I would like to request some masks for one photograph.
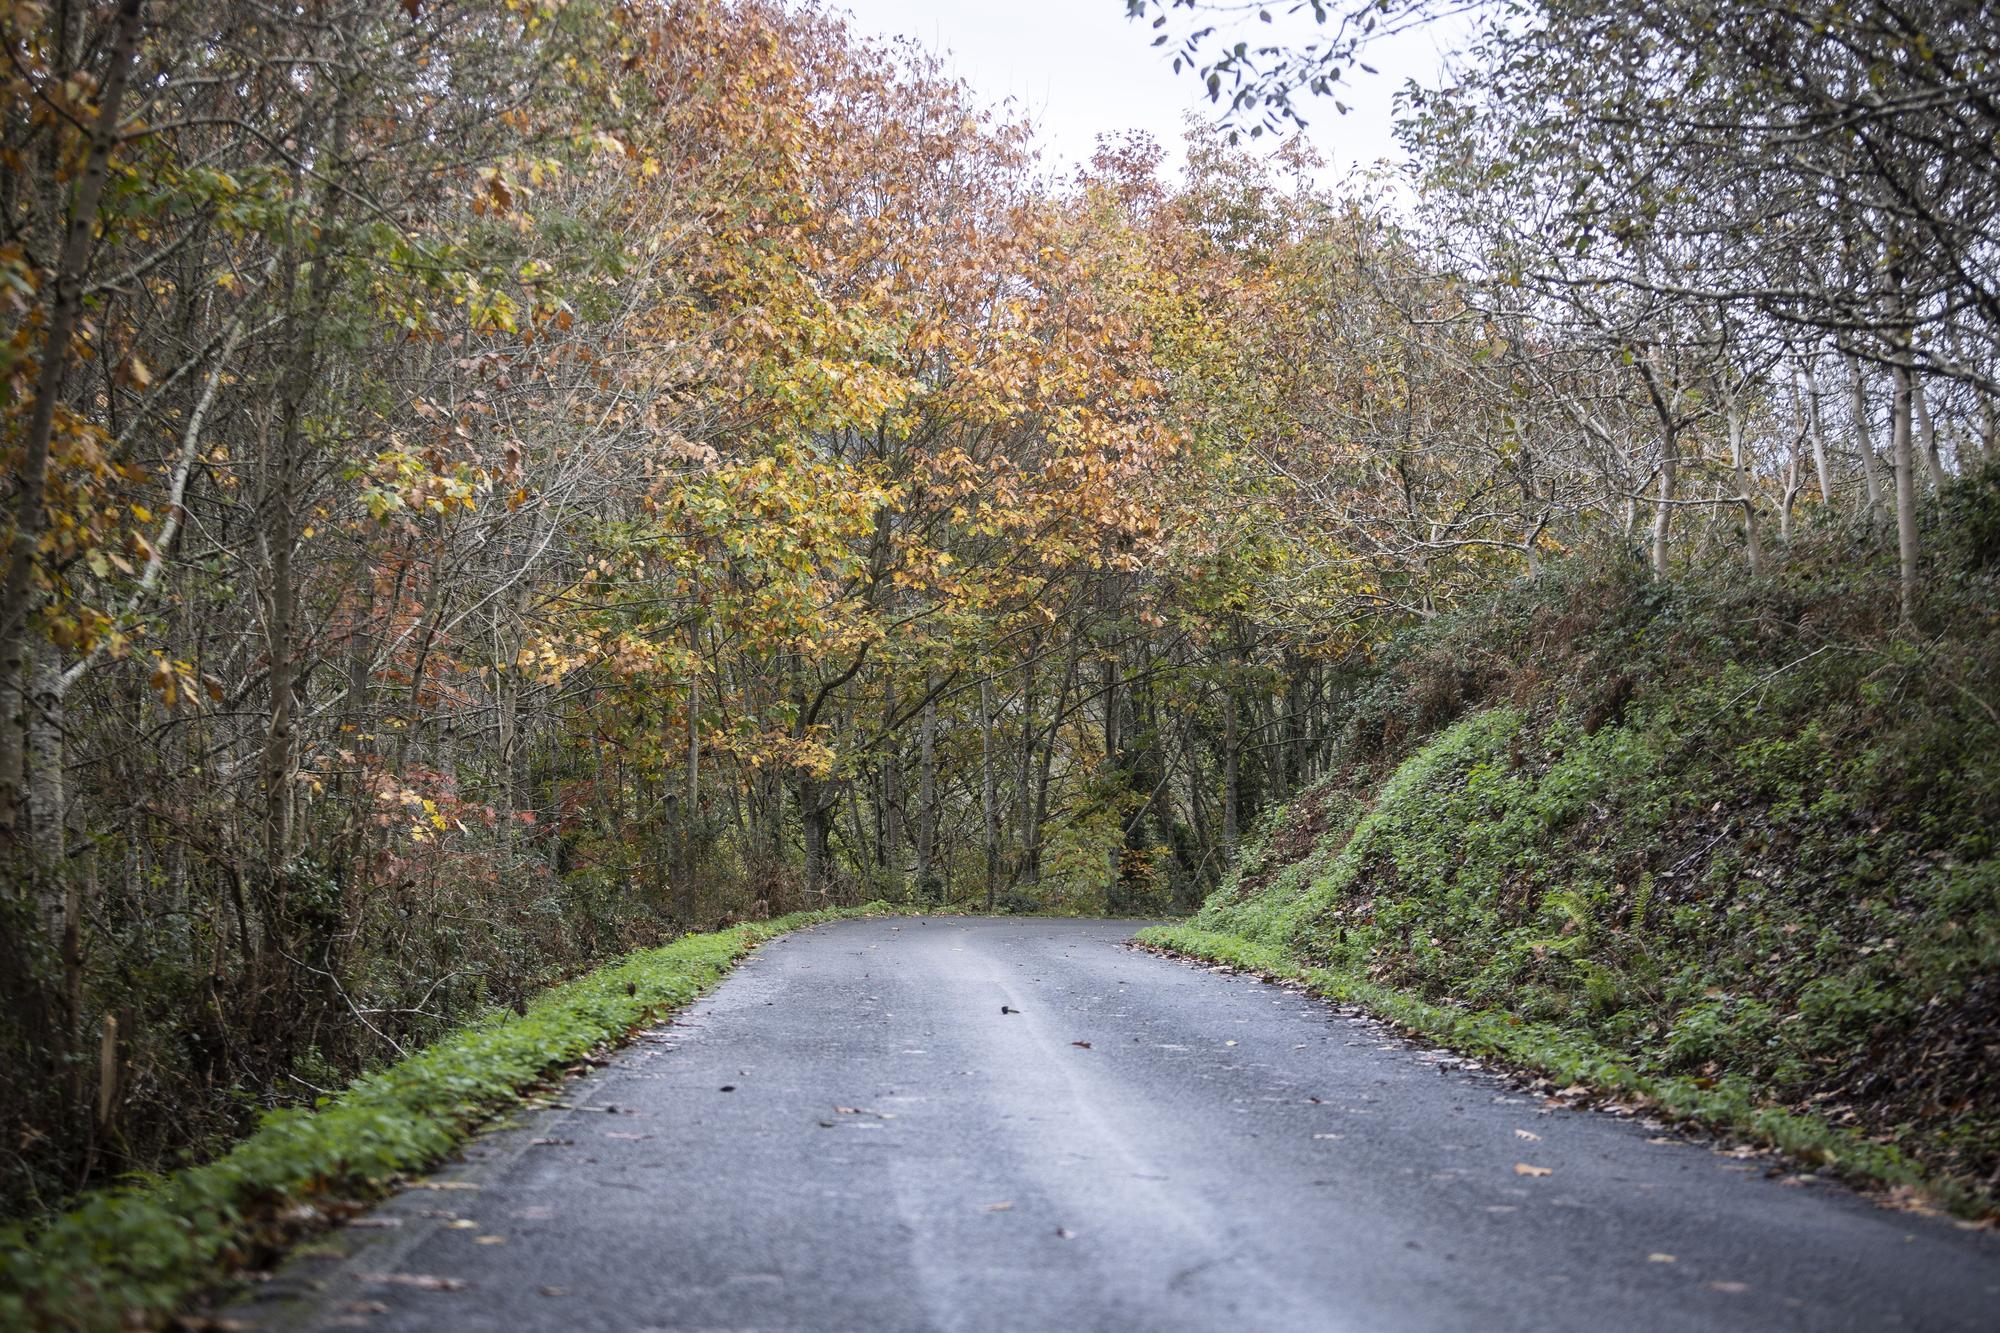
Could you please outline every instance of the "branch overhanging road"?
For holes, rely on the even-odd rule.
[[[2000,1306],[2000,1239],[1888,1210],[1828,1184],[1785,1185],[1748,1163],[1605,1114],[1554,1109],[1494,1076],[1453,1068],[1369,1021],[1296,993],[1125,948],[1130,923],[907,917],[839,923],[767,944],[706,1000],[565,1090],[562,1104],[476,1141],[460,1163],[339,1235],[346,1257],[301,1257],[230,1317],[273,1326],[418,1330],[1542,1329],[1991,1329]]]

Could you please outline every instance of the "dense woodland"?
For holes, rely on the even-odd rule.
[[[32,1214],[117,1173],[160,1166],[620,949],[721,920],[866,899],[1164,914],[1219,883],[1250,820],[1329,769],[1345,700],[1388,635],[1565,564],[1624,568],[1655,582],[1774,578],[1806,534],[1888,579],[1884,623],[1919,640],[1952,614],[1919,515],[2000,449],[2000,21],[1974,0],[1550,0],[1489,15],[1449,86],[1407,94],[1411,179],[1323,186],[1302,143],[1267,156],[1226,128],[1194,130],[1178,179],[1149,140],[1116,136],[1077,174],[1038,164],[1031,128],[978,101],[920,49],[864,41],[834,11],[770,0],[16,0],[0,12],[0,422],[7,474],[0,658],[0,1203]],[[1381,30],[1424,22],[1434,5],[1385,0],[1334,14],[1311,49],[1234,46],[1228,6],[1134,3],[1248,132],[1323,113]]]

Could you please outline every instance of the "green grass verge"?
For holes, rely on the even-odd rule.
[[[214,1162],[96,1195],[37,1229],[15,1225],[0,1231],[0,1328],[113,1329],[160,1322],[253,1251],[279,1211],[299,1201],[379,1195],[400,1175],[429,1167],[530,1087],[594,1050],[694,1000],[755,945],[782,933],[836,919],[895,910],[881,903],[862,908],[820,910],[678,939],[663,947],[637,952],[541,994],[522,1015],[502,1014],[479,1021],[376,1073],[364,1076],[314,1110],[277,1111],[237,1147]]]
[[[1283,948],[1236,935],[1184,925],[1165,925],[1140,932],[1140,942],[1186,956],[1300,982],[1319,995],[1365,1009],[1439,1045],[1641,1103],[1673,1119],[1739,1135],[1859,1184],[1911,1190],[1967,1217],[1990,1213],[1990,1202],[1949,1181],[1931,1178],[1900,1151],[1818,1118],[1764,1104],[1747,1081],[1726,1077],[1706,1087],[1692,1078],[1643,1074],[1608,1048],[1575,1032],[1498,1010],[1471,1011],[1432,1003],[1344,970],[1306,966]]]

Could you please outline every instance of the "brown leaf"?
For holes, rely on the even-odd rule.
[[[1092,1042],[1079,1040],[1069,1043],[1074,1047],[1088,1050],[1092,1048]]]
[[[1517,1162],[1513,1168],[1516,1175],[1530,1177],[1545,1177],[1552,1174],[1552,1169],[1550,1168]]]
[[[1541,1136],[1533,1132],[1517,1128],[1514,1131],[1515,1136],[1521,1139],[1531,1141],[1540,1141]]]

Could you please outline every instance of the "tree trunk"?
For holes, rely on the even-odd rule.
[[[1067,663],[1041,750],[1035,778],[1035,791],[1028,817],[1028,826],[1023,837],[1026,858],[1025,877],[1030,883],[1039,883],[1054,757],[1071,697],[1076,686],[1083,639],[1081,635],[1072,634]]]
[[[29,843],[32,872],[52,904],[60,901],[60,890],[51,883],[62,867],[64,852],[64,754],[60,683],[61,665],[57,648],[44,640],[36,645],[28,724],[27,762]]]
[[[936,745],[937,720],[935,698],[935,682],[927,678],[926,689],[933,697],[924,704],[919,732],[919,810],[915,828],[916,880],[919,893],[929,897],[935,876],[934,863],[938,825]]]
[[[1900,616],[1906,624],[1913,621],[1918,590],[1919,542],[1916,513],[1916,484],[1912,430],[1912,376],[1908,366],[1899,360],[1893,371],[1892,442],[1899,564]]]
[[[1816,365],[1809,364],[1803,374],[1802,409],[1810,440],[1818,484],[1823,504],[1830,508],[1835,500],[1831,469],[1826,446],[1822,406],[1823,400]]]
[[[1883,490],[1879,473],[1879,462],[1872,444],[1863,371],[1858,357],[1850,352],[1847,358],[1849,364],[1852,408],[1856,444],[1861,463],[1865,490],[1865,520],[1871,529],[1879,529],[1883,519]]]
[[[295,714],[299,681],[294,628],[298,610],[291,555],[299,537],[301,496],[296,492],[305,469],[305,408],[315,386],[320,328],[328,312],[337,270],[324,253],[315,252],[308,261],[307,306],[290,331],[293,341],[280,390],[278,442],[268,461],[262,538],[269,567],[265,614],[270,709],[260,770],[265,803],[264,869],[268,891],[276,895],[291,853],[294,813]],[[348,88],[344,80],[335,87],[330,142],[322,175],[341,171],[346,152]],[[323,194],[317,244],[334,245],[333,228],[344,206],[345,194],[329,187]],[[412,684],[411,712],[415,714],[420,681]],[[400,744],[406,744],[414,728],[409,728]]]
[[[1744,416],[1739,402],[1732,396],[1727,406],[1727,424],[1731,450],[1733,478],[1741,511],[1748,563],[1753,576],[1762,576],[1766,569],[1756,499],[1753,491],[1746,454],[1745,427]]]
[[[269,664],[269,714],[261,766],[261,779],[265,804],[264,841],[266,880],[273,888],[280,882],[291,839],[294,648],[292,628],[295,608],[291,564],[295,522],[291,449],[297,438],[297,403],[290,406],[278,446],[270,462],[275,475],[265,501],[267,526],[264,535],[269,580],[265,597],[266,648]]]
[[[900,738],[887,747],[880,769],[878,787],[878,866],[887,883],[900,893],[902,850],[904,844],[902,770],[903,752]],[[885,704],[886,716],[900,717],[896,693],[892,687]]]
[[[85,276],[110,157],[115,146],[131,67],[141,32],[141,0],[119,0],[106,73],[97,100],[98,110],[55,269],[53,294],[37,372],[34,401],[18,446],[22,457],[15,475],[14,532],[0,589],[0,730],[11,732],[26,722],[24,691],[29,682],[28,620],[35,593],[32,569],[46,523],[46,494],[55,416],[69,365],[72,339],[83,312]],[[17,837],[23,798],[18,732],[0,743],[0,852],[12,848]]]
[[[1225,868],[1236,861],[1239,840],[1240,752],[1238,706],[1232,677],[1224,693],[1223,764],[1223,810],[1222,849]]]
[[[698,669],[690,675],[686,708],[686,746],[683,809],[679,842],[678,878],[683,882],[683,893],[691,893],[691,881],[701,849],[703,822],[701,818],[700,800],[701,738],[699,717],[700,703],[700,678]]]
[[[795,789],[800,811],[805,868],[805,887],[810,907],[824,906],[829,892],[829,841],[834,803],[828,799],[825,789],[829,785],[820,779],[807,777],[799,779]]]
[[[1928,405],[1921,378],[1910,375],[1910,390],[1921,447],[1921,456],[1933,491],[1943,491],[1948,479],[1939,452],[1935,424]]]
[[[1000,856],[996,772],[993,740],[994,718],[993,688],[990,679],[981,681],[980,694],[981,765],[981,793],[985,858],[985,889],[986,907],[989,912],[995,908]]]
[[[1677,472],[1677,432],[1670,426],[1664,428],[1657,498],[1652,532],[1651,567],[1656,579],[1665,581],[1670,573],[1670,545],[1671,517],[1676,496]]]

